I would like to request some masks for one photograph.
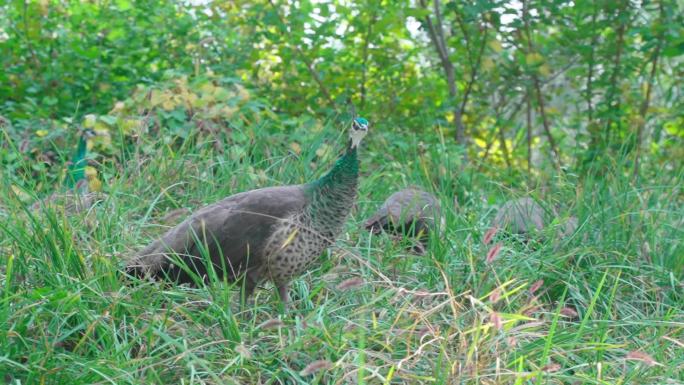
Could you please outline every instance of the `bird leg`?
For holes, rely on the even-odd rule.
[[[290,299],[288,291],[289,291],[289,286],[287,283],[283,283],[278,285],[277,286],[280,298],[284,305],[286,309],[289,307]]]

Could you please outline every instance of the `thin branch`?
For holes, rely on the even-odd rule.
[[[620,109],[621,99],[618,95],[616,105],[612,106],[617,93],[621,63],[622,55],[622,51],[624,43],[624,37],[626,26],[624,22],[619,22],[617,34],[616,51],[613,66],[613,70],[610,81],[611,85],[607,95],[608,98],[607,103],[608,108],[613,109],[618,113]],[[610,141],[611,124],[613,120],[612,118],[607,120],[607,125],[605,131],[605,136],[604,140]],[[620,7],[617,12],[617,17],[619,21],[622,9]],[[620,126],[620,119],[617,119],[618,129]]]
[[[448,59],[448,50],[446,44],[446,40],[444,34],[443,27],[443,23],[441,15],[441,6],[438,0],[433,0],[433,6],[437,23],[436,28],[439,39],[444,56]]]
[[[539,110],[542,120],[542,124],[552,152],[552,157],[557,168],[560,170],[560,155],[554,139],[551,133],[547,115],[545,109],[545,105],[542,93],[539,79],[535,72],[532,72],[531,75],[534,87],[536,91],[537,101]],[[529,16],[528,1],[523,0],[523,19],[528,49],[528,53],[535,52],[532,43],[529,25]]]
[[[471,92],[475,81],[477,78],[480,65],[486,43],[488,35],[488,29],[485,25],[484,31],[484,35],[481,43],[476,61],[473,63],[469,53],[468,57],[471,64],[471,73],[470,78],[466,87],[460,109],[464,112]]]
[[[446,53],[443,49],[439,40],[434,24],[432,23],[432,19],[428,16],[425,17],[425,22],[428,29],[428,33],[431,40],[436,49],[441,62],[444,67],[444,63],[449,61],[448,57]],[[420,0],[421,4],[424,8],[428,8],[426,3],[425,0]]]
[[[360,89],[360,107],[363,109],[365,106],[366,93],[367,69],[367,65],[369,54],[370,37],[372,33],[372,28],[375,23],[376,19],[376,15],[375,11],[372,11],[370,19],[367,28],[364,40],[364,44],[362,52],[362,75]]]
[[[520,110],[525,100],[526,99],[522,99],[509,111],[508,117],[502,120],[501,117],[505,112],[504,111],[496,113],[496,119],[495,119],[497,126],[502,126],[501,122],[507,122],[511,121]],[[491,148],[495,140],[490,141],[485,148],[485,153],[480,160],[480,164],[478,168],[478,172],[482,171],[482,168],[490,153]],[[497,111],[505,104],[509,104],[511,103],[506,103],[507,101],[504,94],[501,98],[494,110]]]
[[[596,21],[598,12],[596,8],[596,4],[594,2],[594,11],[592,15],[591,25],[592,37],[590,45],[590,53],[588,63],[588,70],[586,86],[586,98],[588,113],[588,119],[589,125],[593,120],[593,105],[592,101],[593,93],[593,83],[594,63],[594,59],[595,49],[598,39],[599,34],[596,31]]]
[[[446,47],[446,41],[444,37],[439,0],[434,0],[433,3],[437,25],[435,26],[429,15],[425,17],[425,23],[428,29],[428,33],[437,51],[441,61],[443,69],[446,75],[449,94],[453,108],[453,118],[456,129],[455,138],[457,143],[466,146],[465,133],[465,129],[462,120],[462,111],[457,101],[458,92],[455,81],[454,67],[449,57]],[[420,0],[421,5],[425,8],[427,8],[426,0]],[[464,154],[467,155],[467,150]]]
[[[526,103],[526,126],[527,126],[526,130],[527,144],[527,162],[528,176],[531,174],[532,137],[531,111],[531,104],[529,86],[526,93],[525,101]]]
[[[310,74],[319,87],[320,92],[324,97],[328,103],[333,109],[337,110],[336,105],[329,92],[313,66],[313,64],[304,53],[298,45],[292,45],[295,51],[302,61],[306,66]],[[278,7],[274,4],[273,0],[269,0],[269,3],[273,9],[279,20],[282,28],[283,28],[285,33],[287,33],[288,27],[284,20],[280,14]]]
[[[505,134],[503,130],[503,125],[498,125],[499,140],[506,164],[509,169],[509,172],[512,167],[511,161],[507,145],[505,139]]]
[[[652,89],[657,72],[659,58],[664,38],[664,29],[661,25],[661,30],[658,37],[658,41],[652,58],[651,71],[646,84],[646,94],[640,108],[640,120],[637,125],[636,142],[635,157],[633,174],[633,178],[637,179],[639,175],[639,169],[641,154],[641,150],[643,138],[643,133],[646,122],[646,117],[649,107]],[[659,3],[659,9],[661,24],[665,19],[665,14],[662,0]]]

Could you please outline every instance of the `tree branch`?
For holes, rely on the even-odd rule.
[[[526,130],[527,144],[527,162],[528,176],[531,175],[532,136],[531,111],[531,104],[529,87],[527,87],[526,95],[525,99],[526,105],[526,123],[527,128]]]
[[[607,104],[608,108],[613,109],[612,105],[616,96],[618,87],[617,85],[620,72],[622,51],[624,43],[624,36],[626,27],[624,22],[620,22],[617,33],[616,51],[613,66],[613,70],[610,81],[611,87],[607,94]],[[605,131],[605,136],[604,141],[609,142],[610,140],[611,124],[613,120],[612,118],[607,120],[607,125]],[[619,112],[621,101],[620,97],[617,97],[617,102],[614,108],[615,111]],[[617,17],[619,21],[622,7],[618,9]],[[618,129],[620,126],[620,119],[617,119]]]
[[[552,159],[558,170],[560,170],[560,155],[554,139],[550,131],[550,127],[545,109],[545,105],[542,93],[539,79],[535,72],[531,72],[531,76],[536,93],[539,110],[542,120],[542,124],[552,152]],[[523,18],[528,50],[528,54],[534,52],[534,48],[531,39],[529,24],[529,16],[528,1],[523,0]]]
[[[367,28],[364,40],[364,44],[362,52],[362,75],[360,89],[360,105],[362,109],[365,107],[366,89],[367,65],[369,55],[368,50],[369,52],[370,37],[372,33],[372,28],[374,24],[376,19],[376,15],[374,11],[372,11],[370,19]]]
[[[475,81],[477,79],[479,66],[482,58],[488,35],[488,29],[485,25],[484,35],[481,43],[476,61],[473,63],[469,56],[469,60],[471,63],[471,73],[469,81],[466,87],[460,109],[464,112],[466,106]]]
[[[646,93],[643,101],[640,107],[640,120],[637,125],[635,157],[634,163],[633,178],[637,179],[639,175],[639,170],[643,137],[643,133],[646,122],[646,117],[650,103],[651,93],[657,72],[659,56],[661,51],[662,45],[664,38],[664,28],[661,24],[661,30],[658,37],[658,41],[652,58],[651,69],[646,85]],[[660,22],[662,23],[665,19],[665,14],[662,0],[659,3]]]
[[[433,4],[435,11],[435,16],[437,20],[437,26],[434,25],[430,16],[425,16],[425,23],[428,29],[428,33],[438,53],[444,71],[447,79],[448,90],[453,110],[453,118],[456,129],[455,138],[457,143],[466,146],[465,133],[465,129],[462,120],[462,111],[457,101],[457,89],[455,81],[454,67],[448,55],[443,31],[439,0],[434,0]],[[426,0],[420,0],[421,5],[425,8],[427,8]]]
[[[336,105],[329,92],[325,85],[313,66],[313,64],[304,53],[298,45],[294,45],[292,46],[299,57],[306,66],[309,73],[317,84],[321,93],[324,97],[332,109],[337,110]],[[281,15],[276,5],[274,4],[273,0],[269,0],[269,3],[273,9],[277,16],[283,29],[287,33],[288,27]]]
[[[588,119],[589,125],[593,120],[593,105],[592,101],[593,93],[593,81],[594,63],[594,59],[595,47],[597,43],[599,34],[596,33],[596,25],[597,13],[596,6],[594,3],[594,11],[592,15],[591,25],[592,35],[590,46],[590,53],[588,63],[588,70],[586,86],[586,100],[588,112]]]

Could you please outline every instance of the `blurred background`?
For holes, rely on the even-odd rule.
[[[256,118],[277,119],[280,129],[350,113],[350,104],[382,131],[421,136],[426,142],[438,136],[456,144],[471,163],[527,174],[549,165],[579,171],[595,165],[598,158],[611,168],[614,164],[603,157],[621,157],[628,168],[645,158],[661,167],[674,167],[684,156],[684,109],[682,95],[684,40],[682,4],[675,1],[426,1],[128,1],[10,1],[0,7],[0,113],[4,132],[37,157],[46,157],[46,136],[53,141],[67,127],[84,123],[119,133],[111,136],[113,149],[130,134],[150,130],[150,120],[140,122],[141,110],[156,110],[155,116],[163,121],[160,135],[185,136],[197,130],[209,131]],[[114,155],[103,142],[99,153]],[[236,95],[223,89],[239,89]]]

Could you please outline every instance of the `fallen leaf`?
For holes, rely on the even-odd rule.
[[[501,243],[498,243],[492,247],[488,252],[486,258],[486,263],[489,264],[493,262],[496,258],[500,252],[502,245]]]
[[[285,326],[284,322],[279,319],[271,319],[264,322],[257,327],[257,329],[262,329],[266,330],[269,329],[280,328]]]
[[[496,227],[491,227],[485,234],[483,239],[483,243],[486,245],[490,243],[492,239],[496,234],[498,230],[498,228]]]
[[[343,281],[339,284],[338,284],[336,288],[340,291],[344,291],[359,287],[363,285],[364,283],[363,279],[359,278],[360,277],[354,277],[356,278],[351,278]]]
[[[533,294],[543,285],[544,281],[543,280],[539,280],[532,284],[529,290],[529,294]]]
[[[302,376],[306,376],[317,373],[317,372],[331,368],[333,365],[331,361],[325,360],[318,360],[311,363],[301,370],[299,374]]]
[[[502,328],[503,323],[501,318],[499,314],[496,312],[492,312],[489,317],[490,321],[494,326],[496,329],[501,330]]]
[[[576,318],[578,315],[577,311],[574,309],[570,307],[565,307],[560,310],[560,314],[567,317],[572,318]]]
[[[626,360],[632,360],[639,361],[644,363],[648,366],[662,365],[663,364],[658,363],[653,357],[646,353],[641,351],[629,351],[625,357]]]

